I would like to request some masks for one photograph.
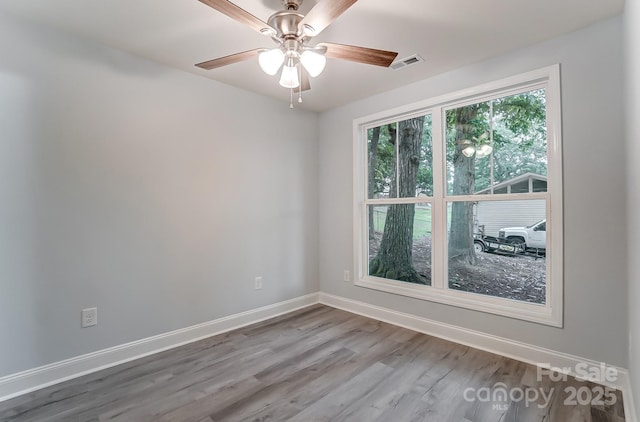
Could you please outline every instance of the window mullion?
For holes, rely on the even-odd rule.
[[[445,134],[445,124],[444,111],[441,106],[432,110],[432,136],[433,176],[432,237],[432,287],[439,289],[443,289],[445,285],[446,271],[446,204],[444,200],[444,188],[446,181],[446,165],[445,148],[446,143]]]

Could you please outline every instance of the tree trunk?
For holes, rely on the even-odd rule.
[[[413,231],[415,208],[415,204],[393,204],[388,207],[384,231],[377,255],[370,263],[370,274],[376,276],[397,280],[423,284],[427,281],[414,270],[412,261]],[[424,123],[424,116],[412,119],[398,123],[399,138],[398,159],[394,164],[394,175],[390,191],[392,197],[415,197],[420,154],[420,148]],[[391,126],[389,133],[393,134]]]
[[[477,117],[478,105],[473,105],[460,108],[456,110],[456,116],[455,127],[456,131],[455,148],[453,159],[454,172],[453,183],[453,195],[469,195],[475,193],[475,155],[467,158],[462,152],[462,140],[470,140],[473,134],[472,120]],[[473,204],[469,202],[452,202],[451,222],[448,243],[448,257],[450,262],[475,265],[477,261],[473,241]]]
[[[380,135],[380,128],[379,126],[372,129],[372,138],[371,140],[368,158],[368,198],[374,198],[375,192],[375,169],[377,162],[378,146]],[[369,212],[368,218],[369,232],[369,239],[372,240],[374,236],[374,217],[373,212]]]

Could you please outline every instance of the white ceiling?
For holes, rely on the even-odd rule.
[[[311,45],[323,41],[357,45],[399,52],[399,59],[417,52],[426,62],[396,71],[389,69],[330,59],[323,74],[311,80],[312,90],[305,93],[303,107],[310,110],[321,111],[432,76],[452,69],[566,33],[622,13],[625,0],[359,0],[327,29],[312,40]],[[255,48],[276,46],[270,39],[221,14],[196,0],[18,0],[0,0],[0,9],[73,33],[166,65],[288,102],[290,92],[278,85],[277,77],[266,76],[259,68],[256,59],[209,71],[194,68],[195,63]],[[274,12],[281,9],[280,0],[234,0],[236,4],[265,21]],[[300,10],[305,14],[313,5],[315,0],[305,0]]]

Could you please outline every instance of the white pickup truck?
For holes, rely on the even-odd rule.
[[[510,227],[499,229],[498,239],[509,241],[511,243],[523,243],[527,249],[546,249],[546,219],[539,221],[532,225],[525,227]]]

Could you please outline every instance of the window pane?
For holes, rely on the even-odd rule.
[[[396,123],[390,124],[368,129],[367,133],[368,153],[368,198],[393,198],[397,197],[396,182],[395,174],[396,170],[395,164],[396,158]]]
[[[547,243],[546,220],[546,200],[518,200],[509,201],[450,202],[447,204],[448,286],[452,289],[541,304],[545,304],[546,284],[546,249]]]
[[[431,239],[432,225],[430,204],[395,204],[391,205],[368,205],[368,231],[369,235],[368,250],[369,274],[378,277],[421,284],[431,285]]]
[[[547,147],[545,90],[535,90],[529,92],[453,109],[446,112],[447,126],[447,191],[449,195],[491,194],[491,186],[494,194],[546,192],[547,178]]]
[[[486,149],[490,142],[490,115],[489,111],[490,107],[488,102],[484,102],[446,111],[447,131],[446,135],[447,145],[447,191],[449,195],[472,195],[478,190],[475,185],[482,186],[484,182],[479,177],[476,168],[485,169],[489,166],[489,156],[475,153],[482,147]]]

